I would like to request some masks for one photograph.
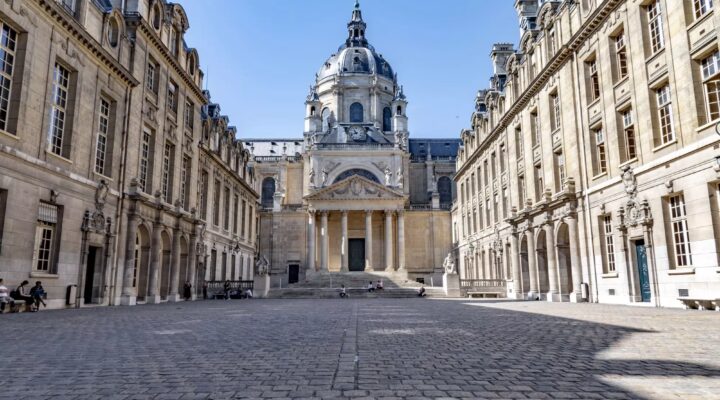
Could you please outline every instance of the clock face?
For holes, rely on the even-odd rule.
[[[363,128],[361,127],[354,127],[350,129],[350,136],[353,141],[364,141],[366,138],[366,134]]]

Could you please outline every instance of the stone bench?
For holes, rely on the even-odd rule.
[[[686,309],[713,310],[720,311],[720,298],[711,298],[689,297],[678,297],[677,299],[682,302]]]
[[[499,288],[496,290],[490,290],[490,288],[484,288],[481,290],[473,289],[465,291],[469,298],[479,297],[480,298],[499,298],[505,295],[505,288]]]
[[[14,303],[9,302],[5,302],[5,306],[2,312],[5,313],[20,312],[25,311],[29,311],[29,306],[25,300],[18,300],[14,299]]]

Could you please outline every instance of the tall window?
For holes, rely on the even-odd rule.
[[[45,203],[40,203],[36,228],[36,234],[34,247],[33,262],[34,270],[49,273],[54,273],[59,242],[60,229],[59,222],[61,218],[61,209],[56,205]]]
[[[237,235],[238,231],[238,223],[239,201],[239,197],[237,194],[234,196],[234,200],[232,209],[233,213],[232,226],[232,233]]]
[[[597,175],[602,174],[607,172],[607,154],[606,149],[605,136],[603,131],[601,127],[592,130],[595,142],[595,155],[596,167],[595,174]]]
[[[172,203],[172,187],[173,179],[172,175],[174,170],[174,145],[168,142],[165,143],[163,155],[162,188],[162,194],[164,201],[168,203]]]
[[[170,31],[170,53],[176,57],[179,55],[179,39],[180,35],[177,29],[173,27]]]
[[[203,170],[201,174],[200,183],[199,198],[199,202],[201,214],[201,219],[207,220],[208,210],[208,204],[209,176],[208,172]]]
[[[0,130],[4,131],[8,130],[9,111],[11,95],[11,90],[14,66],[16,58],[17,32],[0,20]]]
[[[508,210],[508,189],[503,187],[502,192],[502,214],[503,218],[507,218]]]
[[[516,157],[521,158],[519,157],[523,157],[524,153],[524,142],[521,128],[516,126],[515,133],[516,152],[517,151]]]
[[[560,128],[561,124],[561,119],[560,98],[556,92],[550,95],[551,113],[551,130],[554,131]]]
[[[189,181],[191,173],[190,174],[191,160],[189,156],[183,155],[181,168],[180,175],[180,201],[181,205],[185,210],[189,205],[189,190],[190,186]]]
[[[701,70],[705,94],[708,117],[709,122],[720,118],[720,53],[716,50],[715,52],[701,61]]]
[[[660,130],[660,138],[661,144],[665,144],[675,140],[675,136],[673,126],[673,119],[671,99],[670,86],[666,85],[656,91],[657,114]]]
[[[556,180],[555,185],[556,193],[563,189],[563,182],[565,181],[566,175],[564,154],[560,150],[560,152],[554,154],[555,162],[555,178]]]
[[[596,60],[591,60],[586,63],[588,76],[588,89],[589,101],[592,102],[600,97],[600,86],[599,77]]]
[[[524,175],[519,175],[518,178],[518,209],[523,209],[526,197],[526,186],[525,179]]]
[[[240,231],[240,236],[244,238],[246,233],[246,200],[242,200],[241,207],[241,212],[240,216],[241,216],[240,228],[241,232]]]
[[[214,190],[213,203],[213,223],[216,227],[220,225],[220,218],[221,184],[220,180],[215,180]]]
[[[276,188],[275,179],[268,177],[263,180],[262,185],[262,195],[261,200],[263,208],[272,208],[274,201],[274,195]]]
[[[69,157],[69,137],[65,138],[66,120],[68,116],[67,110],[70,79],[70,72],[60,64],[56,63],[54,69],[53,77],[52,100],[50,120],[49,143],[49,148],[52,153],[62,156]]]
[[[535,177],[535,193],[536,201],[540,201],[542,195],[545,189],[544,186],[542,171],[542,164],[537,164],[534,169]]]
[[[217,272],[217,250],[213,249],[211,251],[211,258],[210,277],[210,281],[214,281],[218,278],[216,278]]]
[[[171,111],[176,114],[178,105],[178,89],[177,85],[173,82],[169,82],[168,86],[167,97],[167,109]]]
[[[489,227],[491,223],[491,210],[490,199],[488,198],[486,198],[485,203],[485,222],[487,225]]]
[[[538,116],[537,111],[533,111],[530,115],[531,125],[532,145],[533,147],[538,145],[540,141],[540,122]]]
[[[686,210],[683,195],[681,194],[669,197],[670,219],[675,260],[675,267],[681,267],[693,265],[691,256],[689,235]]]
[[[505,163],[506,157],[506,148],[504,144],[501,144],[500,146],[499,153],[500,157],[499,155],[500,170],[501,174],[505,172],[506,168],[506,161]]]
[[[224,192],[224,197],[223,202],[224,210],[223,227],[225,230],[229,230],[230,226],[230,189],[227,187],[225,187]]]
[[[194,105],[191,101],[187,100],[186,101],[184,112],[184,119],[185,127],[191,131],[193,130],[194,124]]]
[[[615,47],[615,58],[618,81],[626,77],[628,73],[627,54],[627,50],[624,31],[622,31],[614,37]]]
[[[387,132],[392,130],[392,113],[390,108],[386,106],[383,110],[383,131]]]
[[[637,158],[637,149],[633,116],[632,113],[632,109],[628,109],[622,112],[623,135],[624,153],[624,161],[628,161]]]
[[[548,53],[547,55],[549,59],[553,57],[556,51],[556,40],[557,40],[555,31],[554,27],[551,27],[548,31],[547,37]]]
[[[153,138],[152,132],[146,128],[143,133],[140,151],[140,155],[139,176],[138,175],[140,189],[147,193],[151,193],[152,177],[152,165],[150,157],[152,152]]]
[[[109,169],[106,162],[107,160],[109,141],[110,115],[110,109],[111,105],[109,101],[104,98],[101,98],[100,103],[98,127],[96,146],[95,168],[95,172],[102,175],[107,175]]]
[[[364,118],[364,112],[362,104],[355,102],[357,103],[353,103],[350,107],[350,122],[356,123],[363,122]]]
[[[606,259],[606,272],[615,272],[615,262],[614,239],[613,234],[612,219],[611,215],[607,215],[602,217],[603,229],[603,238],[604,252]]]
[[[699,19],[708,13],[713,9],[713,0],[693,0],[693,6],[695,19]]]
[[[648,27],[648,33],[650,40],[650,49],[653,54],[664,48],[664,30],[662,18],[661,0],[655,0],[646,7]]]
[[[4,228],[5,223],[6,209],[8,197],[8,190],[0,188],[0,254],[2,254],[2,248]]]
[[[149,59],[148,61],[145,81],[147,90],[157,95],[158,91],[159,75],[159,67],[157,63],[153,59]]]

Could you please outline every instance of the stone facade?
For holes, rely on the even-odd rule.
[[[0,114],[0,275],[10,287],[24,280],[41,280],[47,292],[50,308],[87,304],[129,304],[177,300],[186,278],[198,286],[197,265],[205,265],[203,257],[206,246],[227,246],[249,258],[254,257],[254,239],[239,243],[226,234],[216,237],[197,213],[200,164],[207,170],[224,169],[224,182],[250,203],[258,203],[252,169],[241,142],[233,140],[231,153],[242,161],[238,170],[237,161],[212,159],[201,137],[205,127],[214,124],[206,112],[210,97],[201,90],[203,77],[197,51],[186,47],[182,36],[189,26],[183,7],[160,0],[121,1],[117,0],[9,0],[0,3],[3,65]]]
[[[648,303],[658,306],[680,307],[679,297],[717,297],[720,292],[720,215],[718,203],[720,176],[718,121],[718,17],[709,1],[656,0],[652,1],[515,1],[520,19],[521,35],[519,50],[508,44],[496,44],[491,51],[494,70],[490,88],[479,91],[471,128],[463,132],[456,179],[460,194],[453,208],[453,233],[460,272],[464,279],[507,279],[509,297],[544,298],[553,301],[595,301],[611,303]]]
[[[321,67],[306,99],[305,130],[302,138],[282,140],[248,139],[246,143],[255,160],[258,179],[261,183],[262,201],[259,253],[270,261],[273,285],[293,283],[309,278],[314,274],[335,271],[386,271],[423,279],[441,268],[443,259],[451,249],[449,209],[452,201],[456,151],[460,142],[450,139],[417,140],[409,139],[406,97],[391,66],[367,41],[361,10],[357,4],[348,23],[348,39]]]

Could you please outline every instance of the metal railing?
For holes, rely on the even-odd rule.
[[[318,143],[316,145],[318,149],[341,150],[355,150],[368,149],[389,148],[393,148],[395,144],[389,143]]]

